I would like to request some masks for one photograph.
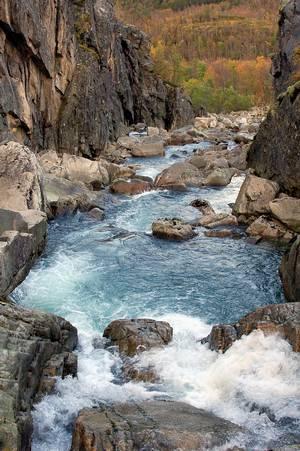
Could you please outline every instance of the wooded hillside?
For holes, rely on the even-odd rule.
[[[271,78],[269,74],[271,54],[275,51],[277,20],[280,0],[228,0],[224,1],[198,0],[146,0],[142,1],[130,0],[118,0],[117,9],[119,17],[124,21],[135,25],[145,31],[152,38],[152,55],[155,62],[155,69],[165,81],[183,86],[191,96],[195,107],[202,105],[207,109],[215,112],[243,109],[256,105],[270,103],[272,99]]]

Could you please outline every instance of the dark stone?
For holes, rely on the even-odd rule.
[[[282,281],[285,294],[288,301],[293,302],[300,302],[300,237],[298,237],[293,244],[291,248],[287,251],[282,260],[280,269],[280,273]]]

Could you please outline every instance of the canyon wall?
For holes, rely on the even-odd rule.
[[[192,106],[181,90],[165,83],[154,73],[149,51],[151,46],[146,35],[133,27],[121,24],[114,16],[113,0],[2,0],[0,4],[0,144],[9,140],[16,140],[31,147],[35,151],[52,148],[60,152],[77,153],[90,157],[96,157],[109,141],[116,139],[124,130],[124,126],[143,121],[150,125],[157,125],[167,128],[178,127],[190,121],[193,116]]]
[[[283,191],[293,196],[300,197],[300,149],[299,145],[300,139],[300,21],[300,0],[287,0],[280,12],[278,42],[278,52],[273,59],[272,72],[276,97],[275,104],[270,110],[266,119],[263,123],[250,149],[248,160],[249,167],[254,168],[256,175],[277,181]]]

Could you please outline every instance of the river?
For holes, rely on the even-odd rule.
[[[206,188],[189,190],[185,192],[154,191],[133,197],[115,196],[106,208],[106,219],[99,223],[81,212],[72,217],[58,219],[50,224],[49,239],[46,251],[24,282],[14,293],[15,299],[24,306],[44,310],[64,317],[78,328],[80,344],[78,350],[79,366],[77,379],[58,380],[55,394],[45,397],[34,409],[34,451],[66,451],[70,449],[72,425],[80,408],[96,406],[100,402],[123,401],[134,399],[149,399],[159,396],[180,400],[205,409],[247,428],[247,432],[236,438],[234,443],[247,448],[261,450],[287,442],[300,441],[299,431],[299,356],[291,351],[289,344],[277,336],[264,337],[261,332],[255,332],[235,343],[225,355],[219,355],[198,342],[208,334],[213,323],[232,322],[260,306],[284,301],[277,269],[283,251],[270,245],[252,245],[245,239],[217,239],[205,237],[200,227],[198,236],[187,242],[174,243],[155,239],[151,234],[151,222],[160,217],[178,217],[191,221],[197,218],[199,212],[188,205],[193,200],[200,197],[210,201],[217,211],[229,211],[228,205],[236,199],[243,177],[235,177],[228,187],[221,189]],[[174,341],[166,348],[143,353],[143,362],[154,366],[160,377],[160,384],[123,383],[120,374],[121,362],[119,356],[104,349],[103,330],[115,318],[147,317],[168,320],[174,329]],[[139,174],[153,176],[172,163],[184,159],[197,148],[206,148],[208,143],[196,145],[167,148],[166,157],[149,159],[135,159],[134,163],[140,164]]]

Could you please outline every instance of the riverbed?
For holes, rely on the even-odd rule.
[[[213,324],[237,321],[240,317],[262,305],[284,302],[278,271],[282,250],[269,244],[253,245],[245,239],[222,239],[205,237],[200,227],[198,237],[186,242],[168,242],[155,239],[151,233],[151,222],[160,217],[178,217],[188,221],[196,220],[200,212],[190,206],[191,201],[200,197],[209,201],[217,212],[230,211],[229,204],[235,201],[244,176],[234,177],[230,185],[222,189],[204,188],[193,188],[185,192],[153,191],[132,197],[114,196],[107,206],[105,220],[99,223],[81,212],[71,217],[60,218],[50,224],[48,245],[46,251],[24,282],[14,293],[15,299],[24,306],[44,310],[64,317],[78,328],[80,344],[78,350],[79,367],[77,379],[58,380],[55,394],[45,397],[34,409],[34,436],[33,451],[69,451],[74,420],[80,408],[96,406],[100,402],[125,401],[135,399],[149,399],[162,396],[186,402],[213,412],[246,428],[246,432],[235,439],[234,444],[257,450],[267,449],[279,444],[299,442],[299,359],[287,342],[276,336],[264,337],[261,332],[255,332],[235,343],[225,355],[219,355],[198,341],[209,333]],[[120,374],[121,362],[119,356],[105,349],[102,337],[103,330],[113,319],[147,317],[166,320],[174,327],[174,341],[166,348],[145,353],[142,358],[143,362],[154,366],[160,377],[159,384],[123,383]],[[209,143],[167,148],[165,157],[149,159],[133,159],[139,166],[138,174],[154,177],[164,168],[191,155],[198,148],[207,148]]]

